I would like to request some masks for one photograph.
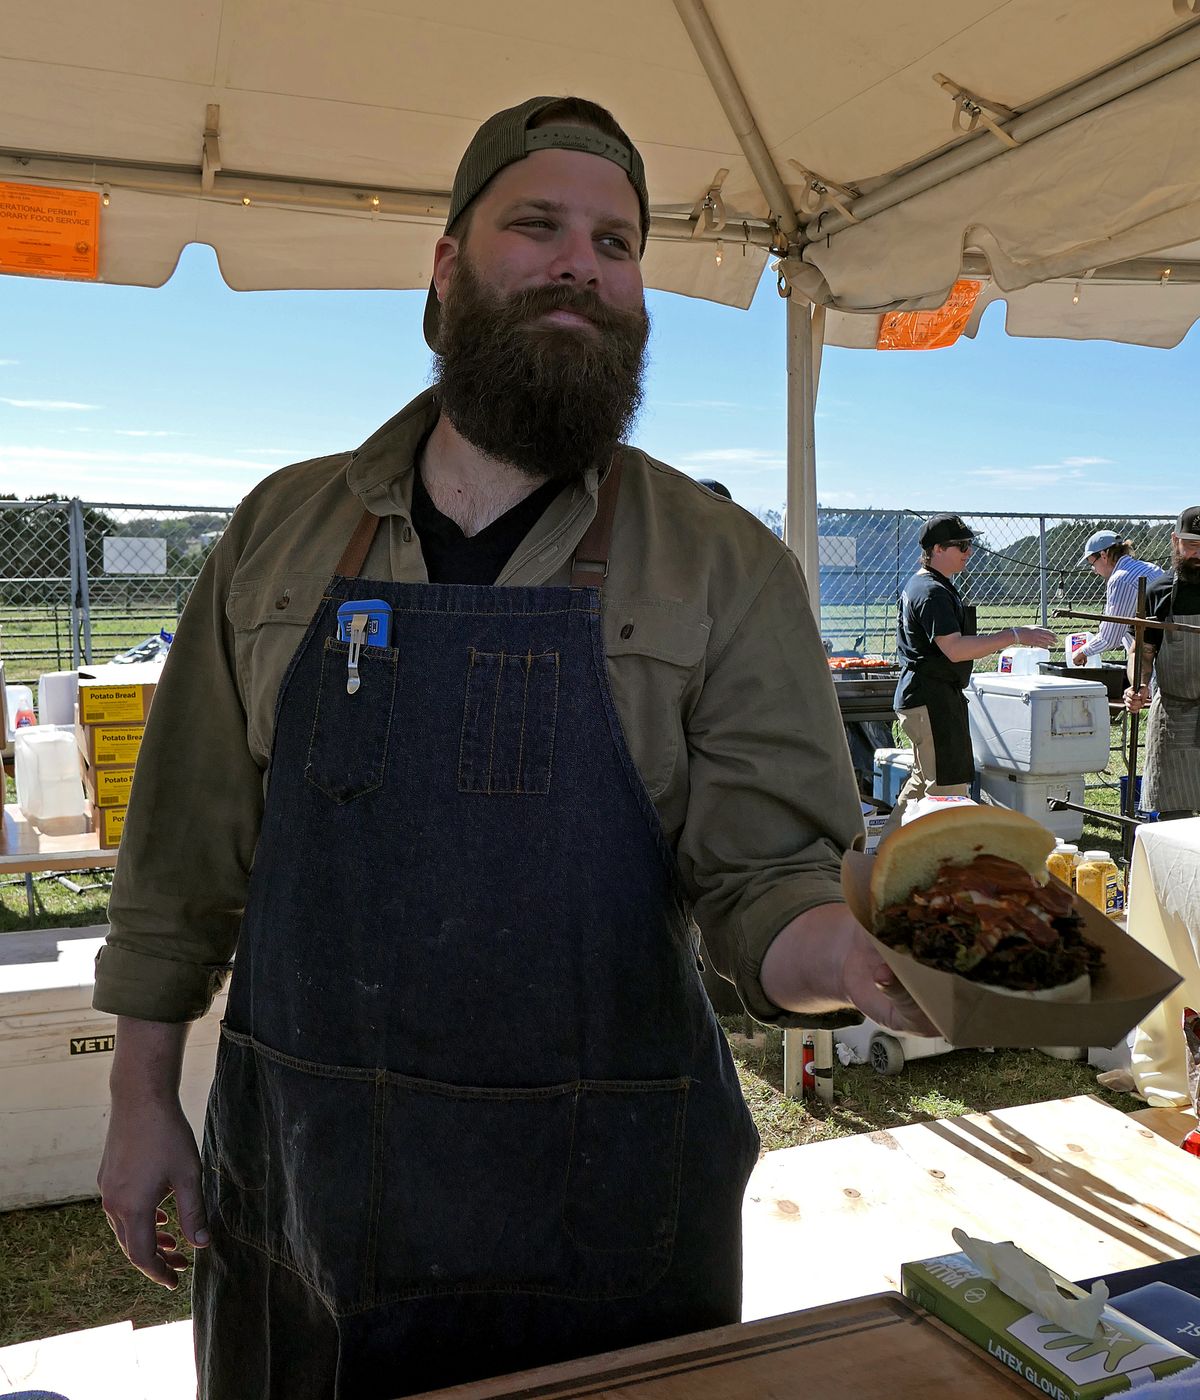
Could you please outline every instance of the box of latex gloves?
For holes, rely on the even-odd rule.
[[[1128,1390],[1196,1365],[1196,1358],[1105,1302],[1108,1290],[1090,1295],[1052,1273],[1010,1244],[990,1244],[965,1238],[976,1258],[963,1252],[901,1265],[901,1292],[1021,1377],[1036,1392],[1053,1400],[1090,1400]],[[1008,1277],[1033,1288],[1030,1297],[1045,1296],[1044,1312],[1038,1312],[1005,1291],[980,1262],[980,1250],[993,1252],[1000,1262],[994,1271],[1003,1278],[1005,1253],[1018,1261]]]

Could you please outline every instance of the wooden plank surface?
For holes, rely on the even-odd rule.
[[[98,834],[89,830],[86,818],[66,818],[39,824],[29,822],[18,807],[5,805],[0,836],[0,873],[78,870],[116,866],[117,849],[100,849]]]
[[[953,1226],[990,1240],[1012,1240],[1067,1278],[1082,1278],[1200,1252],[1200,1163],[1136,1120],[1088,1096],[924,1123],[769,1153],[759,1162],[749,1184],[744,1211],[744,1318],[754,1319],[898,1288],[901,1263],[954,1251]]]
[[[889,1294],[752,1324],[726,1328],[529,1371],[509,1377],[427,1393],[426,1400],[501,1400],[505,1397],[550,1400],[584,1397],[627,1400],[744,1400],[748,1397],[806,1400],[925,1400],[932,1396],[969,1395],[974,1400],[1001,1400],[1030,1394],[1028,1387],[999,1365],[897,1295]]]
[[[1177,1147],[1188,1134],[1197,1128],[1197,1115],[1189,1110],[1164,1107],[1153,1107],[1135,1111],[1127,1116]]]

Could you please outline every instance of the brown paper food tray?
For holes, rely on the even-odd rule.
[[[875,947],[944,1038],[957,1047],[1110,1046],[1117,1043],[1182,981],[1180,975],[1146,950],[1090,904],[1075,895],[1075,908],[1084,921],[1086,935],[1104,950],[1104,967],[1093,980],[1090,1003],[1043,1002],[998,993],[962,977],[930,968],[872,938]],[[863,925],[870,929],[869,884],[874,857],[847,851],[842,864],[842,886],[848,906]]]

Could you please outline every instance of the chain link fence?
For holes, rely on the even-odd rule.
[[[228,522],[232,509],[84,502],[74,500],[0,501],[0,648],[8,682],[35,683],[42,673],[108,660],[162,630],[173,630],[201,565]],[[964,596],[978,607],[980,631],[1041,621],[1062,633],[1081,626],[1051,616],[1056,606],[1100,611],[1105,584],[1080,560],[1089,534],[1105,527],[1132,541],[1137,557],[1168,566],[1173,516],[1109,517],[965,512],[963,518],[981,537],[961,584]],[[921,561],[918,535],[922,521],[935,511],[821,510],[820,517],[822,631],[834,650],[892,655],[898,597]],[[760,512],[768,525],[778,529],[779,512]]]
[[[223,508],[95,503],[74,500],[0,501],[0,648],[7,683],[35,684],[42,673],[76,668],[83,662],[103,662],[174,626],[206,556],[227,524],[233,510]]]
[[[1173,516],[1106,517],[965,512],[961,516],[980,536],[959,585],[965,599],[978,608],[978,630],[983,633],[1014,625],[1045,624],[1063,636],[1067,631],[1094,630],[1098,625],[1053,617],[1056,607],[1102,612],[1106,585],[1082,560],[1087,539],[1097,529],[1111,529],[1132,543],[1135,556],[1169,568]],[[903,587],[920,566],[920,524],[936,511],[824,510],[819,511],[822,633],[834,649],[890,656],[894,653],[897,606]]]

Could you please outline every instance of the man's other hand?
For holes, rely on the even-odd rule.
[[[1083,649],[1079,648],[1070,656],[1071,664],[1077,667],[1081,667],[1085,666],[1088,658],[1084,653]]]
[[[163,1098],[149,1096],[127,1099],[115,1097],[102,1162],[97,1180],[109,1225],[130,1262],[150,1280],[172,1290],[178,1287],[178,1274],[189,1264],[173,1235],[164,1230],[168,1218],[159,1205],[173,1193],[183,1234],[194,1247],[204,1247],[209,1239],[200,1186],[200,1165],[195,1140],[177,1097]]]
[[[1127,687],[1123,694],[1123,700],[1126,710],[1135,714],[1150,702],[1149,686],[1145,685],[1136,691],[1133,687]]]

